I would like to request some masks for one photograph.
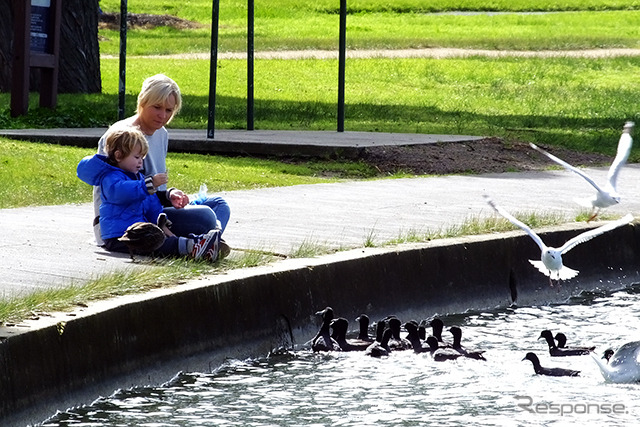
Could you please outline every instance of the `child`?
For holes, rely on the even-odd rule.
[[[105,137],[105,156],[98,154],[84,158],[78,163],[77,174],[80,179],[88,184],[99,187],[101,200],[100,211],[100,222],[101,236],[108,251],[129,252],[128,247],[118,239],[122,237],[128,227],[137,222],[156,222],[163,208],[156,194],[158,187],[167,183],[167,177],[163,174],[145,177],[140,171],[143,166],[143,160],[149,149],[148,143],[143,133],[136,127],[120,125],[109,128]],[[166,236],[164,243],[156,252],[161,255],[188,255],[196,259],[203,258],[212,261],[218,260],[221,230],[216,228],[198,236],[178,237],[170,231],[168,227],[164,225],[163,230]]]

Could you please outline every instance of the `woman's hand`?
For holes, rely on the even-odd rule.
[[[169,198],[174,208],[179,209],[183,208],[189,204],[189,199],[187,195],[182,191],[177,189],[172,189],[169,195]]]

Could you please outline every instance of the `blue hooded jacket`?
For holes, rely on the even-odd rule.
[[[129,226],[137,222],[147,222],[156,223],[158,215],[162,212],[162,206],[157,196],[149,193],[149,188],[142,173],[134,174],[109,164],[106,156],[96,154],[82,159],[77,166],[77,177],[87,184],[100,187],[101,193],[100,220],[101,236],[105,239],[121,237]]]

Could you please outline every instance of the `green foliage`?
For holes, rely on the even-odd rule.
[[[171,184],[189,193],[196,193],[203,182],[211,192],[329,182],[347,178],[359,178],[373,176],[375,172],[362,163],[309,161],[301,164],[279,162],[275,160],[240,157],[206,156],[170,153],[167,160]],[[0,208],[89,202],[92,198],[92,188],[76,177],[77,163],[85,156],[94,154],[95,150],[74,147],[16,141],[0,138],[0,191]]]

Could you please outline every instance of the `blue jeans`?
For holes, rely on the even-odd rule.
[[[168,219],[172,222],[171,231],[176,235],[185,237],[191,234],[200,235],[218,227],[218,220],[220,223],[220,227],[223,233],[230,219],[230,209],[226,201],[220,197],[209,197],[198,204],[190,204],[180,210],[172,207],[165,207],[164,211],[167,215]]]

